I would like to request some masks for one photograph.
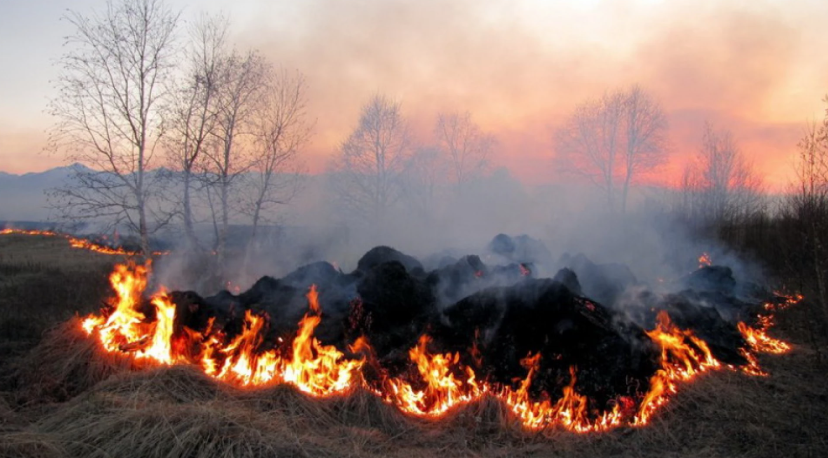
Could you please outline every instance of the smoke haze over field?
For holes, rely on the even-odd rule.
[[[491,160],[496,165],[508,167],[517,178],[536,184],[557,181],[550,133],[579,102],[613,88],[638,83],[660,101],[670,120],[669,138],[674,155],[663,171],[642,180],[675,185],[685,162],[698,150],[704,120],[730,130],[773,190],[782,190],[790,178],[789,160],[804,122],[819,115],[819,101],[826,91],[828,33],[821,24],[828,15],[828,5],[817,0],[740,2],[654,1],[591,2],[489,1],[359,1],[315,0],[303,2],[236,1],[231,4],[216,0],[197,4],[174,1],[173,7],[185,7],[184,18],[191,19],[202,9],[228,12],[233,20],[232,31],[239,48],[258,47],[272,62],[304,72],[309,82],[309,114],[317,120],[311,143],[306,149],[306,159],[311,172],[322,172],[336,148],[355,126],[362,103],[377,92],[402,101],[403,112],[424,142],[428,142],[437,112],[449,110],[469,110],[480,125],[499,139]],[[36,155],[45,143],[44,131],[52,120],[42,114],[56,70],[49,62],[58,56],[67,24],[58,20],[66,6],[83,12],[102,7],[104,2],[63,3],[56,0],[41,3],[36,10],[21,0],[4,3],[0,21],[3,66],[7,81],[0,90],[0,170],[16,172],[40,170],[59,164],[55,157]]]
[[[624,262],[646,279],[684,274],[704,247],[686,243],[686,237],[657,217],[661,208],[672,204],[657,187],[677,187],[687,163],[701,148],[705,123],[729,132],[770,191],[783,191],[791,178],[791,160],[805,121],[817,117],[826,88],[828,36],[821,22],[828,16],[828,5],[814,0],[741,2],[647,1],[643,0],[578,2],[434,0],[264,2],[251,0],[193,3],[170,0],[188,26],[203,11],[229,13],[231,42],[239,51],[254,47],[273,64],[306,76],[307,117],[314,128],[298,154],[312,176],[290,205],[276,208],[274,221],[293,231],[280,240],[279,259],[266,259],[259,268],[249,260],[237,269],[245,275],[236,279],[244,288],[259,275],[284,273],[302,263],[319,260],[335,261],[347,270],[370,247],[384,243],[421,258],[451,247],[454,255],[478,254],[496,233],[528,234],[545,242],[554,260],[566,253],[583,252],[598,262]],[[366,104],[377,95],[399,103],[414,145],[436,146],[434,127],[440,113],[467,112],[482,132],[495,138],[489,157],[491,167],[468,183],[442,183],[438,193],[420,209],[411,199],[411,183],[404,183],[407,195],[373,220],[361,219],[337,200],[328,179],[340,148],[358,126]],[[659,103],[667,119],[666,145],[671,155],[660,168],[636,175],[629,214],[617,219],[605,216],[601,192],[556,169],[554,134],[580,103],[635,84]],[[45,2],[37,12],[14,0],[0,20],[4,64],[12,83],[0,88],[0,155],[0,170],[19,172],[41,170],[60,162],[60,157],[37,155],[53,120],[39,112],[57,95],[49,89],[58,69],[49,62],[61,55],[61,36],[73,33],[69,21],[57,21],[66,6],[83,15],[105,6],[99,0],[69,5],[56,0]],[[202,195],[196,219],[211,236],[213,227]],[[233,225],[247,225],[236,204],[231,217]],[[15,219],[9,209],[0,208],[0,217]],[[17,200],[13,212],[28,208]]]

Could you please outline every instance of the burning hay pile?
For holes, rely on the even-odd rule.
[[[110,279],[118,297],[102,314],[88,317],[78,324],[103,353],[137,368],[184,365],[236,389],[260,389],[287,384],[312,397],[348,402],[355,398],[392,405],[408,417],[443,418],[464,404],[496,405],[493,411],[528,430],[557,427],[578,432],[601,431],[624,425],[644,426],[684,381],[710,369],[731,368],[755,375],[763,374],[756,361],[756,352],[785,352],[788,347],[764,333],[773,323],[772,311],[792,300],[753,289],[750,296],[736,290],[732,275],[726,267],[706,266],[680,281],[680,292],[662,293],[643,288],[623,265],[596,265],[581,257],[572,258],[553,278],[535,278],[532,261],[489,266],[476,256],[444,260],[435,268],[427,271],[418,260],[387,247],[376,247],[364,255],[353,272],[344,273],[325,262],[307,265],[279,279],[264,277],[240,295],[224,291],[206,298],[189,291],[146,293],[149,266],[119,265]]]

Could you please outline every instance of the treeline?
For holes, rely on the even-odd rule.
[[[796,173],[789,192],[771,202],[756,193],[759,184],[753,180],[744,180],[740,161],[724,161],[711,171],[730,170],[728,181],[723,179],[718,186],[687,186],[675,209],[674,215],[699,236],[719,239],[729,246],[759,261],[787,286],[805,295],[807,302],[815,306],[811,318],[828,326],[828,210],[828,107],[823,118],[806,126],[805,133],[797,145],[792,165]],[[726,137],[704,142],[728,151],[733,141]],[[714,160],[728,156],[718,153],[710,156]],[[828,104],[828,96],[823,101]]]
[[[230,42],[230,23],[226,17],[203,15],[187,23],[162,0],[115,0],[90,15],[71,11],[65,16],[74,29],[59,63],[58,94],[48,106],[57,121],[50,135],[52,149],[91,168],[75,168],[70,184],[50,192],[50,202],[64,220],[90,219],[126,228],[140,238],[142,251],[148,254],[150,237],[162,230],[177,227],[190,250],[215,252],[216,266],[224,264],[231,224],[245,224],[251,228],[246,250],[255,252],[261,226],[277,222],[284,206],[305,191],[302,153],[311,139],[315,122],[307,111],[308,84],[301,72],[270,63],[257,49],[242,50]],[[502,171],[492,172],[489,160],[498,140],[474,121],[473,114],[463,110],[438,114],[426,138],[417,138],[398,101],[378,93],[364,104],[353,129],[338,145],[324,177],[326,206],[321,210],[379,244],[410,221],[417,221],[417,231],[445,229],[447,220],[467,221],[484,212],[495,216],[498,230],[509,229],[503,222],[527,216],[543,223],[567,215],[541,207],[557,196],[534,197]],[[826,235],[828,118],[812,125],[798,146],[796,189],[777,203],[767,202],[761,180],[730,131],[705,123],[695,158],[685,171],[675,193],[658,203],[669,209],[669,215],[699,236],[714,237],[763,260],[781,276],[802,278],[803,289],[819,300],[826,317]],[[667,116],[656,97],[636,85],[612,90],[578,104],[552,133],[551,166],[592,184],[600,195],[600,209],[579,203],[573,205],[619,217],[630,212],[632,189],[642,174],[652,173],[667,162],[673,146],[669,144]],[[212,237],[203,237],[194,227],[206,224],[212,228]]]
[[[240,50],[229,41],[230,23],[225,17],[202,15],[187,25],[163,0],[117,0],[90,14],[69,11],[65,18],[75,28],[59,61],[58,95],[48,105],[57,122],[51,132],[49,148],[90,168],[75,168],[69,184],[49,192],[50,203],[63,220],[93,220],[123,227],[140,238],[142,251],[148,253],[150,236],[172,226],[181,227],[188,249],[215,251],[220,266],[224,257],[231,223],[251,225],[250,247],[255,246],[259,226],[277,221],[280,206],[289,203],[302,189],[302,150],[311,138],[314,122],[307,113],[307,85],[304,75],[272,64],[257,50]],[[480,129],[467,112],[440,114],[435,122],[434,140],[427,145],[415,141],[398,103],[378,94],[365,104],[356,128],[342,143],[330,168],[331,196],[349,217],[359,216],[380,232],[389,210],[403,200],[427,212],[437,186],[451,182],[458,192],[486,169],[487,157],[496,140]],[[202,241],[194,227],[201,222],[213,225],[213,240]]]

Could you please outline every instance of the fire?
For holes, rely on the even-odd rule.
[[[226,336],[212,330],[212,321],[205,334],[187,333],[190,342],[176,346],[174,337],[175,305],[163,291],[153,296],[149,302],[154,306],[156,319],[150,322],[140,310],[143,293],[147,285],[148,265],[118,265],[109,279],[118,297],[108,317],[90,316],[81,323],[88,335],[95,335],[107,351],[131,352],[139,360],[146,360],[162,365],[181,363],[193,363],[199,365],[208,376],[244,387],[266,385],[274,383],[291,383],[302,391],[315,396],[326,396],[350,389],[363,361],[349,360],[333,346],[325,346],[312,336],[321,319],[316,288],[312,287],[307,295],[310,310],[300,322],[300,329],[293,341],[290,355],[281,355],[277,349],[261,350],[267,323],[267,318],[247,310],[242,331],[226,343]]]
[[[144,300],[151,265],[147,265],[118,265],[109,278],[117,296],[102,316],[91,315],[82,322],[82,328],[108,351],[132,354],[137,365],[194,364],[214,379],[242,387],[259,387],[288,382],[310,396],[320,397],[342,394],[360,386],[367,388],[389,404],[412,416],[438,419],[456,407],[490,396],[504,403],[525,428],[535,430],[556,427],[579,433],[605,431],[620,426],[644,426],[677,390],[679,386],[710,370],[726,368],[713,355],[705,342],[688,330],[678,328],[663,311],[658,314],[656,327],[646,334],[660,349],[660,367],[651,378],[647,391],[614,399],[605,407],[597,406],[586,396],[577,391],[578,369],[570,366],[568,381],[559,393],[530,394],[533,381],[541,369],[542,354],[529,354],[520,361],[527,374],[506,387],[480,378],[473,368],[466,364],[460,353],[434,353],[428,348],[432,341],[428,335],[422,335],[417,344],[409,350],[410,370],[399,376],[387,376],[379,366],[368,341],[361,337],[349,348],[353,356],[347,356],[335,347],[323,344],[313,336],[323,316],[316,285],[307,292],[308,310],[298,324],[298,330],[290,343],[273,348],[266,346],[264,337],[270,328],[269,316],[247,310],[241,331],[230,337],[214,327],[213,319],[203,331],[175,330],[176,305],[163,290]],[[756,353],[780,353],[790,350],[790,345],[767,336],[766,332],[773,324],[773,315],[761,315],[755,328],[742,323],[737,326],[747,344],[741,351],[748,363],[737,369],[752,375],[763,375],[756,359]],[[470,349],[473,365],[479,356],[480,348]],[[378,376],[367,381],[363,371],[368,368]]]
[[[541,429],[557,425],[575,432],[604,431],[620,425],[623,419],[618,406],[594,419],[590,417],[588,398],[575,392],[576,368],[570,368],[570,382],[562,391],[562,396],[554,403],[549,400],[532,400],[529,395],[529,388],[539,366],[541,354],[529,355],[520,362],[529,371],[517,389],[496,386],[477,379],[474,370],[459,363],[460,353],[430,354],[427,347],[431,339],[426,335],[422,335],[417,346],[410,350],[409,355],[425,385],[423,389],[416,389],[407,381],[397,378],[383,380],[384,391],[377,392],[388,403],[411,415],[432,418],[438,418],[453,408],[479,399],[485,395],[491,395],[505,403],[524,426],[530,429]]]
[[[738,329],[754,353],[759,353],[782,354],[788,352],[791,348],[790,344],[775,338],[771,337],[767,334],[768,330],[775,325],[773,312],[785,309],[800,302],[803,298],[802,294],[787,295],[777,291],[773,294],[783,301],[766,302],[763,307],[767,314],[758,314],[756,318],[757,327],[751,327],[742,322],[738,323]]]
[[[765,302],[764,307],[765,311],[774,312],[780,310],[784,310],[800,302],[804,299],[804,296],[800,294],[789,294],[779,291],[774,291],[774,295],[779,299],[783,299],[780,303],[780,301]]]
[[[91,316],[84,320],[82,325],[87,332],[96,331],[100,336],[100,340],[107,351],[124,351],[132,345],[147,340],[149,333],[148,325],[144,323],[145,315],[138,310],[143,292],[146,287],[149,264],[141,265],[122,265],[118,264],[110,277],[110,283],[117,294],[117,301],[113,306],[112,312],[105,320],[96,316]]]
[[[153,298],[151,304],[155,306],[156,314],[156,320],[149,346],[142,355],[148,358],[153,359],[163,364],[171,364],[177,360],[173,353],[171,345],[173,333],[173,326],[175,315],[175,306],[169,299],[166,294],[162,293],[160,295]]]
[[[241,286],[231,281],[227,281],[225,284],[225,288],[226,290],[231,292],[236,295],[240,294],[241,290]]]
[[[707,266],[711,266],[712,264],[712,260],[710,256],[707,252],[703,252],[698,258],[699,268],[700,269]]]
[[[66,234],[51,231],[39,230],[26,230],[10,228],[0,230],[0,235],[34,235],[56,237],[61,237],[67,240],[72,248],[82,249],[92,251],[103,254],[112,255],[137,256],[141,252],[127,250],[120,248],[112,247],[96,243],[86,239],[76,237]],[[170,253],[167,251],[157,251],[152,253],[154,256],[166,255]]]
[[[782,354],[788,352],[791,348],[789,344],[780,340],[768,336],[766,332],[769,328],[773,326],[773,316],[770,315],[766,316],[760,316],[758,319],[760,326],[759,328],[752,328],[746,325],[742,322],[738,323],[738,329],[753,351],[760,353]]]
[[[523,263],[519,264],[518,265],[520,269],[521,276],[528,276],[532,273],[531,272]]]
[[[0,230],[0,235],[14,235],[12,234],[21,235],[33,235],[54,236],[58,234],[50,231],[32,230],[27,230],[8,228]]]
[[[712,355],[706,343],[693,335],[691,331],[678,329],[671,321],[667,313],[662,310],[657,316],[656,328],[646,333],[653,341],[661,347],[661,367],[651,379],[649,392],[645,395],[633,424],[638,425],[645,425],[655,410],[667,402],[669,395],[677,393],[677,382],[690,380],[696,376],[711,369],[721,368],[721,364]]]
[[[554,404],[549,400],[534,401],[530,399],[528,392],[532,379],[538,368],[541,354],[531,355],[521,360],[521,364],[528,369],[528,375],[521,383],[517,390],[506,388],[499,393],[499,397],[506,403],[526,427],[530,429],[540,429],[549,427],[557,424],[568,430],[580,433],[602,431],[621,425],[623,420],[621,411],[618,404],[610,411],[603,413],[593,420],[590,416],[588,398],[576,392],[575,388],[576,378],[576,367],[570,367],[570,383],[562,389],[562,396]]]
[[[426,334],[420,337],[418,345],[409,351],[409,357],[416,365],[418,372],[425,384],[425,389],[416,389],[407,381],[400,379],[386,379],[385,384],[386,391],[383,397],[385,401],[394,405],[409,414],[428,417],[437,417],[456,406],[479,398],[487,390],[477,383],[474,371],[469,367],[461,368],[459,364],[460,353],[453,353],[431,355],[427,349],[430,339]],[[463,375],[457,375],[458,370]]]
[[[344,355],[333,346],[322,346],[317,339],[313,338],[314,330],[321,320],[321,315],[316,287],[312,286],[307,295],[310,311],[300,322],[300,330],[293,342],[292,349],[292,358],[286,361],[282,373],[282,381],[293,384],[306,393],[318,395],[326,395],[346,391],[351,387],[353,378],[362,365],[362,361],[350,360],[345,360]]]

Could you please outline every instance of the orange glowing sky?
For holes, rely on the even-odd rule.
[[[423,138],[429,136],[436,114],[443,110],[469,110],[480,125],[499,139],[493,161],[527,182],[542,183],[555,180],[551,131],[576,104],[607,89],[637,83],[656,96],[668,114],[673,155],[666,167],[649,180],[664,183],[673,182],[688,159],[697,151],[704,120],[730,130],[771,189],[782,190],[791,178],[791,159],[805,123],[822,115],[822,98],[828,91],[828,3],[823,0],[694,1],[686,0],[559,1],[459,0],[252,0],[170,1],[188,19],[201,10],[230,12],[237,46],[258,48],[275,63],[302,71],[309,81],[309,112],[316,121],[313,140],[304,153],[309,170],[321,172],[338,145],[355,125],[361,104],[377,92],[401,100],[405,114]],[[5,0],[0,8],[0,60],[4,75],[0,90],[0,170],[15,173],[43,170],[61,164],[60,158],[39,154],[52,121],[43,111],[53,91],[49,82],[57,73],[52,63],[61,53],[62,36],[70,31],[60,17],[67,6],[82,12],[103,6],[103,0],[40,0],[37,4],[23,0]]]

